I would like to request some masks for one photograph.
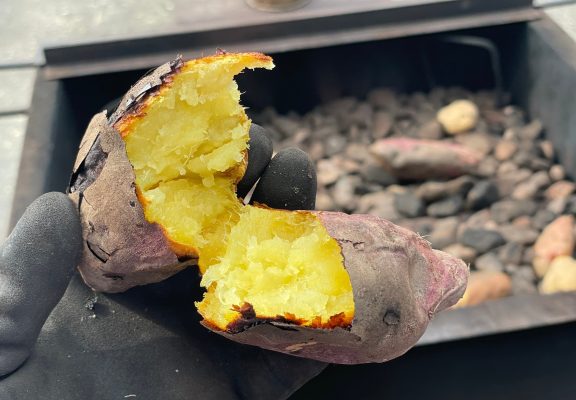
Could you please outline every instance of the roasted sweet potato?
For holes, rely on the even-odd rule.
[[[78,206],[83,224],[85,249],[80,271],[86,283],[97,291],[120,292],[135,286],[159,281],[192,264],[198,264],[206,293],[197,306],[206,327],[235,341],[305,357],[340,363],[383,362],[403,353],[416,343],[433,314],[454,304],[464,291],[468,273],[465,263],[435,249],[416,234],[375,217],[326,212],[274,210],[262,205],[245,206],[234,192],[246,169],[249,121],[242,106],[234,76],[246,68],[273,68],[272,60],[265,55],[251,54],[221,54],[184,63],[178,60],[164,65],[135,85],[109,118],[103,113],[95,115],[82,142],[69,191]]]

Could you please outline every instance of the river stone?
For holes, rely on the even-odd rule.
[[[395,197],[395,207],[402,215],[413,218],[423,216],[426,212],[425,205],[423,201],[411,192],[404,192],[406,193],[397,194]]]
[[[495,183],[489,180],[482,180],[484,181],[477,182],[468,193],[466,201],[466,204],[468,208],[473,210],[477,210],[488,207],[493,203],[499,199],[499,193],[498,188]]]
[[[474,228],[469,228],[464,231],[460,240],[460,243],[473,248],[480,253],[485,253],[492,249],[505,244],[505,240],[499,232],[491,230]]]

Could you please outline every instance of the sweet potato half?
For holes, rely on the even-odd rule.
[[[240,93],[233,77],[246,68],[273,68],[272,58],[261,54],[222,54],[186,62],[178,60],[164,65],[135,84],[111,116],[101,113],[93,118],[81,144],[69,190],[81,213],[86,248],[79,269],[86,283],[97,291],[120,292],[137,285],[158,282],[193,264],[199,267],[206,293],[197,306],[206,327],[235,341],[318,360],[341,363],[383,362],[402,354],[418,341],[433,314],[456,303],[464,291],[469,270],[463,262],[434,249],[418,235],[373,216],[310,211],[287,211],[243,204],[236,194],[236,186],[246,170],[250,121],[240,103]]]

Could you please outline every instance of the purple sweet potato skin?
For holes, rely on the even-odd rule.
[[[134,286],[157,282],[165,279],[186,267],[186,263],[180,263],[172,250],[160,226],[146,222],[142,207],[137,197],[134,184],[135,176],[126,154],[124,143],[119,134],[109,124],[104,112],[95,116],[89,126],[79,154],[87,157],[90,151],[82,151],[87,146],[93,149],[92,145],[98,137],[100,150],[105,156],[97,175],[87,187],[81,186],[68,195],[77,205],[81,218],[84,242],[84,250],[79,270],[85,282],[96,291],[107,292],[122,292]],[[80,162],[75,169],[80,168]]]
[[[126,93],[115,112],[110,117],[104,111],[93,117],[82,139],[75,163],[68,193],[76,205],[80,214],[83,229],[84,247],[82,260],[78,268],[86,284],[96,291],[113,293],[122,292],[136,286],[159,282],[195,263],[195,259],[190,257],[183,261],[178,259],[160,227],[146,221],[143,209],[135,189],[135,175],[127,155],[124,142],[114,124],[121,118],[137,115],[146,103],[162,86],[170,83],[173,75],[178,72],[182,64],[181,58],[162,65],[141,79]]]
[[[465,290],[469,268],[461,261],[445,253],[431,249],[430,244],[416,234],[377,217],[364,215],[350,215],[328,212],[316,212],[328,232],[340,245],[346,268],[352,283],[355,306],[355,317],[349,329],[337,328],[328,330],[310,328],[279,322],[265,322],[254,325],[238,333],[216,332],[232,340],[294,355],[332,363],[351,364],[388,361],[403,354],[413,346],[424,332],[434,314],[456,303]]]

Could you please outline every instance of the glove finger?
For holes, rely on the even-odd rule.
[[[272,140],[270,138],[265,129],[258,125],[252,123],[249,134],[250,135],[248,155],[248,162],[247,169],[242,179],[237,186],[237,195],[243,198],[249,192],[268,165],[272,156],[273,148]]]
[[[21,365],[27,358],[47,317],[63,295],[74,270],[80,259],[82,248],[82,238],[79,217],[73,203],[63,193],[49,193],[40,197],[30,205],[0,250],[0,376],[11,372]]]
[[[279,152],[270,162],[261,177],[254,191],[251,201],[263,204],[273,208],[292,210],[314,210],[317,187],[316,171],[313,163],[306,153],[299,149],[295,148],[289,148]]]
[[[248,378],[239,379],[236,385],[243,398],[250,399],[287,399],[299,389],[323,371],[329,365],[326,363],[293,356],[287,356],[283,354],[264,350],[260,350],[260,357],[261,364],[259,370],[253,374],[248,374]]]

